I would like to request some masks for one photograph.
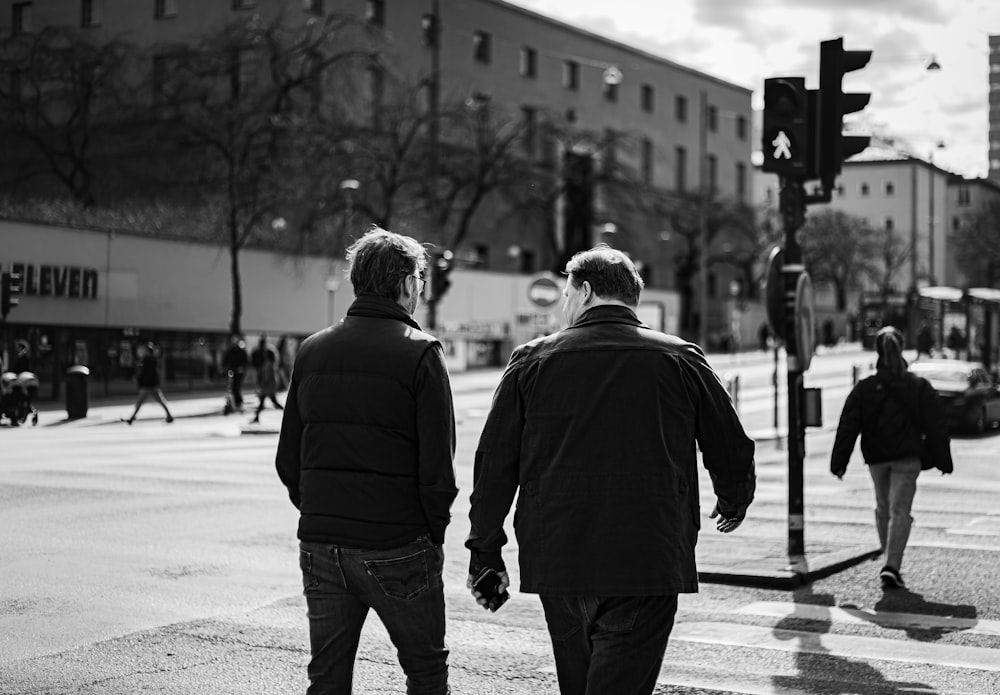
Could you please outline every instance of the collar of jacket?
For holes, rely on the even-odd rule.
[[[418,330],[423,330],[414,318],[406,312],[404,308],[395,301],[383,297],[373,296],[362,296],[356,298],[347,312],[347,316],[353,316],[369,318],[395,319],[403,322]]]
[[[614,323],[642,327],[647,327],[638,318],[634,310],[628,307],[619,305],[600,305],[592,308],[583,313],[578,321],[569,328],[574,328],[601,323]]]

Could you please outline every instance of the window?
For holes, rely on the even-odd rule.
[[[160,19],[176,17],[178,12],[177,9],[177,0],[155,0],[154,7],[154,15],[155,19]]]
[[[687,98],[681,95],[677,95],[675,98],[675,119],[679,122],[684,124],[687,120],[688,105]]]
[[[741,141],[746,141],[748,132],[747,121],[746,116],[739,115],[736,119],[736,136]]]
[[[707,127],[710,132],[718,132],[718,108],[713,105],[708,105],[706,114],[707,120]]]
[[[435,16],[430,13],[425,13],[422,17],[421,23],[422,39],[423,46],[428,47],[434,47],[437,43],[437,37]]]
[[[736,162],[736,180],[735,184],[737,200],[742,203],[746,201],[746,165],[742,162]]]
[[[891,232],[895,229],[894,220],[892,217],[886,217],[884,223],[884,228],[887,232]]]
[[[655,101],[655,95],[654,88],[648,84],[643,84],[641,88],[640,97],[640,102],[641,108],[644,112],[651,113],[654,111]]]
[[[521,48],[520,55],[520,76],[528,78],[537,78],[537,50],[526,46]]]
[[[965,186],[959,186],[957,192],[957,202],[959,206],[966,206],[970,205],[971,201],[971,193],[969,187]]]
[[[479,63],[487,65],[491,63],[491,34],[483,31],[475,31],[473,36],[474,60]]]
[[[996,170],[1000,170],[1000,159],[991,159],[990,162],[990,169],[995,171]]]
[[[767,187],[765,193],[766,202],[770,204],[774,199],[774,189],[770,187]]]
[[[614,103],[618,102],[619,85],[613,83],[603,82],[603,94],[606,101]]]
[[[307,13],[320,16],[324,14],[323,0],[303,0],[303,10]]]
[[[843,184],[839,183],[836,186],[836,190],[838,197],[843,197],[845,194],[845,188]]]
[[[256,7],[257,3],[256,0],[232,0],[232,10],[241,10],[248,9]]]
[[[529,106],[523,106],[522,111],[523,132],[522,139],[522,146],[524,154],[529,157],[534,157],[537,153],[538,144],[537,121],[537,108]]]
[[[101,0],[81,0],[81,27],[85,28],[99,26],[101,23],[101,15],[100,11],[101,7]]]
[[[952,219],[952,230],[957,232],[961,230],[961,218],[955,215]]]
[[[862,182],[859,188],[861,197],[867,197],[870,192],[870,188],[868,183]]]
[[[675,147],[675,164],[676,168],[675,173],[676,190],[683,193],[686,189],[687,154],[686,150],[682,145]]]
[[[11,35],[18,35],[26,33],[30,33],[33,29],[32,24],[32,2],[19,2],[12,5],[12,22]]]
[[[643,138],[641,145],[641,173],[643,182],[647,185],[653,185],[654,155],[653,141],[648,138]]]
[[[890,181],[885,181],[883,187],[884,193],[886,197],[890,197],[894,196],[895,192],[895,187],[894,182]]]
[[[579,89],[579,64],[571,60],[565,60],[563,63],[563,87],[569,90],[576,91]]]
[[[365,17],[367,22],[375,26],[385,27],[385,0],[367,0]]]
[[[718,162],[716,155],[707,155],[707,167],[708,189],[711,193],[717,191],[717,184]]]
[[[369,95],[372,111],[372,123],[377,129],[381,123],[382,104],[384,99],[385,81],[384,70],[378,66],[373,66],[369,68]]]
[[[167,56],[163,55],[153,55],[152,78],[152,98],[155,105],[163,102],[165,90],[167,74]]]
[[[250,85],[252,70],[252,66],[250,63],[250,55],[247,51],[241,50],[233,50],[230,69],[231,89],[233,98],[238,99],[248,93]]]

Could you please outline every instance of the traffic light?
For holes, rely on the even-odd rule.
[[[453,268],[453,253],[449,250],[433,254],[431,271],[430,299],[436,302],[446,294],[451,285],[450,274]]]
[[[810,116],[810,95],[805,86],[805,77],[781,77],[765,79],[762,141],[763,171],[804,180],[812,177],[816,174],[812,165],[813,133]]]
[[[820,85],[818,101],[817,150],[818,172],[826,190],[832,189],[836,177],[841,171],[843,161],[864,150],[871,140],[869,136],[845,136],[842,132],[844,115],[862,110],[869,103],[871,95],[867,93],[842,93],[842,79],[844,74],[863,68],[871,59],[872,51],[844,51],[842,38],[820,42]]]
[[[5,319],[12,308],[16,307],[19,303],[22,290],[21,277],[20,273],[6,272],[2,274],[2,287],[0,287],[0,314]]]

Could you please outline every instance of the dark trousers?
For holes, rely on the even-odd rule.
[[[612,694],[647,695],[653,692],[660,669],[678,605],[677,595],[640,597],[567,597],[540,595],[553,648],[558,680],[561,695],[597,695]]]
[[[358,549],[308,542],[300,542],[300,558],[310,629],[311,659],[308,668],[310,684],[306,695],[351,695],[354,663],[362,629],[369,610],[373,609],[382,621],[397,651],[400,664],[406,674],[407,694],[444,695],[448,693],[448,651],[445,646],[445,613],[442,574],[443,570],[443,549],[423,537],[402,547],[385,550]]]

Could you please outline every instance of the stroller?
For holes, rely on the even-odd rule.
[[[38,378],[33,372],[25,371],[18,374],[11,372],[6,372],[0,375],[0,419],[6,417],[10,422],[11,426],[19,426],[25,424],[30,414],[32,426],[38,425],[38,411],[33,405],[33,401],[37,398],[39,386]]]

